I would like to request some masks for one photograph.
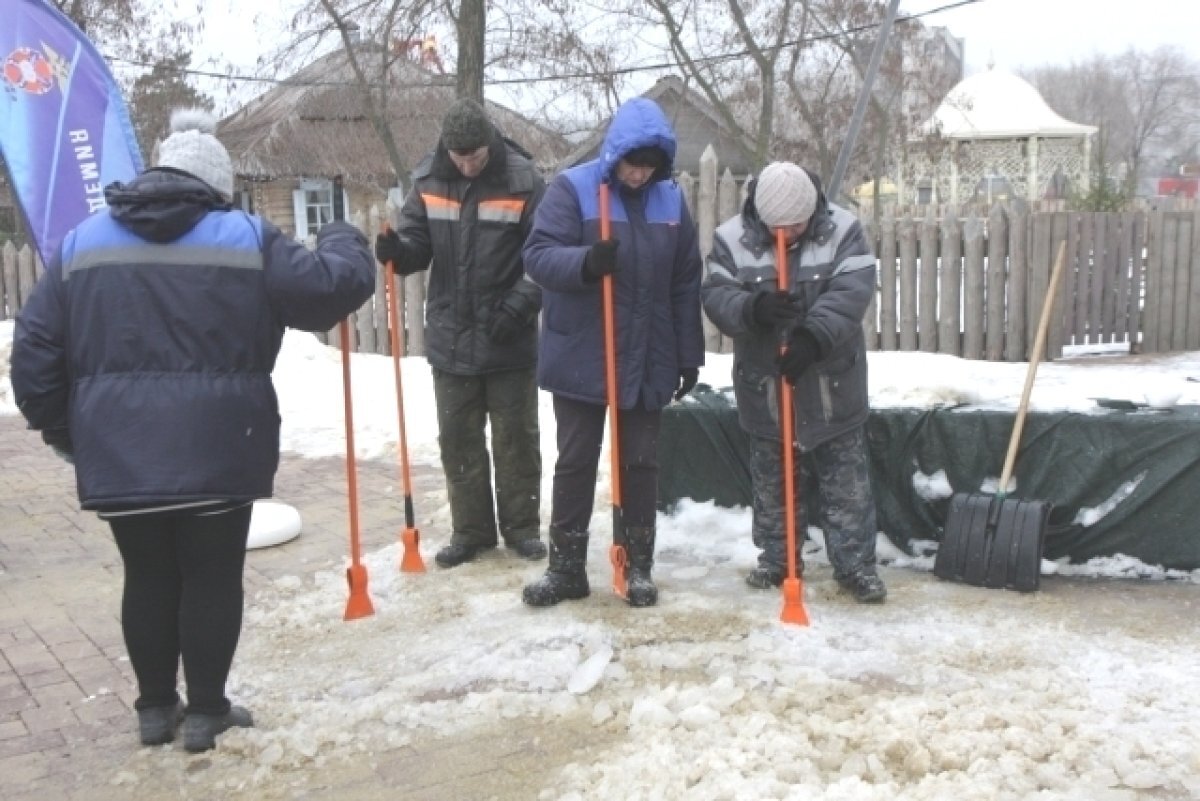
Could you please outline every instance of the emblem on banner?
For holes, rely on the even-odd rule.
[[[55,81],[64,82],[68,76],[69,68],[66,63],[54,50],[43,44],[44,52],[28,47],[21,47],[14,50],[5,59],[3,67],[3,76],[8,87],[36,95],[44,95],[54,87]]]

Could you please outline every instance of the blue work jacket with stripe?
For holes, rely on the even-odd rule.
[[[210,187],[185,173],[159,169],[147,171],[126,186],[115,184],[106,191],[110,209],[87,219],[66,237],[16,321],[10,373],[18,406],[34,430],[69,432],[82,507],[101,511],[213,501],[242,501],[271,496],[278,461],[280,417],[271,375],[286,326],[312,331],[328,330],[372,295],[376,268],[364,236],[346,222],[322,227],[313,253],[256,216],[232,208]]]
[[[619,241],[615,279],[615,319],[619,408],[663,408],[679,385],[680,370],[705,363],[700,298],[701,268],[697,232],[679,187],[670,179],[676,148],[675,139],[665,116],[654,102],[640,97],[621,106],[608,129],[600,158],[567,170],[554,179],[536,213],[533,229],[524,249],[526,272],[543,289],[543,310],[537,374],[540,386],[549,392],[583,402],[606,403],[602,294],[601,283],[585,281],[582,270],[592,244],[600,239],[599,187],[602,182],[610,184],[611,237]],[[634,191],[615,178],[617,164],[628,152],[643,147],[658,147],[668,159],[650,182]]]

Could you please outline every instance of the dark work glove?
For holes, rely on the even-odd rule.
[[[52,448],[55,454],[60,458],[69,463],[74,464],[73,453],[73,448],[68,428],[56,428],[54,429],[48,429],[41,432],[43,441]]]
[[[603,276],[616,273],[618,269],[617,256],[618,240],[610,239],[595,242],[591,247],[586,257],[582,271],[584,280],[590,284],[600,280]]]
[[[405,251],[403,242],[395,231],[389,230],[377,234],[375,242],[375,257],[381,263],[392,262],[394,267],[398,267],[399,263],[404,259]]]
[[[757,291],[752,300],[752,318],[755,325],[762,329],[768,330],[783,329],[796,323],[803,315],[792,296],[781,290],[764,290]]]
[[[695,387],[698,380],[698,368],[681,368],[679,372],[679,382],[677,390],[674,395],[675,400],[680,400],[686,395]]]
[[[808,368],[820,358],[820,349],[816,338],[809,330],[802,326],[797,326],[792,331],[789,337],[786,352],[779,358],[779,366],[780,374],[786,378],[790,383],[794,384]]]
[[[494,309],[489,325],[488,333],[490,339],[497,344],[505,344],[513,340],[523,327],[523,323],[507,304],[501,303]]]
[[[392,229],[377,235],[375,243],[375,256],[378,261],[385,264],[391,260],[395,274],[402,276],[408,276],[422,269],[424,265],[415,265],[410,254],[409,242],[401,238]]]

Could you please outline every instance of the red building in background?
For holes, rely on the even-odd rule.
[[[1178,175],[1164,176],[1159,179],[1157,190],[1158,196],[1165,196],[1182,197],[1195,200],[1200,189],[1200,164],[1194,163],[1188,163],[1181,165]]]

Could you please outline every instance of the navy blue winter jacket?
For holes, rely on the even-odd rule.
[[[600,239],[599,187],[602,181],[610,184],[611,237],[619,241],[615,294],[619,407],[658,409],[666,406],[678,386],[680,369],[699,367],[705,362],[700,300],[701,264],[696,229],[679,187],[669,177],[676,150],[675,137],[661,109],[649,99],[637,98],[622,105],[609,128],[599,158],[567,170],[553,180],[537,210],[533,229],[523,249],[526,274],[543,288],[543,308],[538,367],[538,384],[549,392],[579,401],[602,404],[606,401],[601,283],[584,281],[582,269],[591,245]],[[667,153],[668,163],[649,184],[633,192],[615,178],[616,163],[631,150],[654,145]]]
[[[345,222],[323,226],[313,253],[259,218],[234,209],[206,185],[183,173],[155,168],[126,185],[114,184],[105,191],[111,210],[91,216],[67,236],[17,320],[11,358],[11,378],[18,406],[34,430],[61,433],[68,429],[76,467],[78,491],[83,508],[100,510],[210,501],[242,501],[271,496],[278,461],[280,417],[271,375],[286,326],[313,331],[329,329],[372,294],[376,267],[363,235]]]

